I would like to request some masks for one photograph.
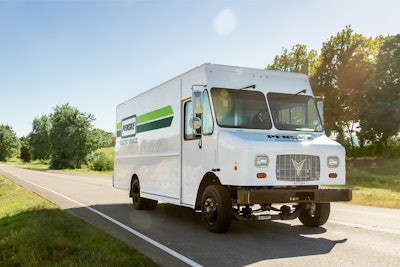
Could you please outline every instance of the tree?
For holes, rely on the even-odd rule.
[[[77,108],[73,108],[68,103],[61,106],[56,106],[53,113],[50,116],[52,126],[50,131],[51,155],[50,167],[54,169],[77,168],[81,168],[81,165],[86,157],[93,149],[93,143],[91,138],[91,130],[92,126],[91,123],[94,119],[93,115],[80,112]]]
[[[376,67],[371,77],[366,84],[367,87],[366,100],[362,110],[361,119],[361,126],[363,130],[363,138],[381,143],[386,147],[388,139],[400,131],[400,34],[394,36],[390,36],[385,39],[379,51]]]
[[[266,69],[270,70],[274,70],[294,72],[302,73],[310,75],[314,72],[315,61],[317,60],[317,51],[312,49],[308,52],[306,45],[302,44],[297,44],[291,48],[291,50],[289,53],[287,48],[283,48],[280,56],[275,56],[273,64],[267,66]]]
[[[113,147],[115,146],[115,136],[113,133],[104,131],[105,130],[97,129],[93,129],[91,135],[92,133],[92,137],[94,145],[94,149]]]
[[[33,130],[28,136],[29,144],[31,148],[33,159],[42,160],[46,160],[50,159],[51,149],[50,137],[51,123],[50,118],[46,115],[34,119],[32,126]]]
[[[6,161],[10,158],[17,155],[19,151],[20,147],[20,142],[18,138],[15,133],[10,126],[1,124],[3,125],[0,125],[0,161]]]
[[[315,73],[311,78],[312,85],[316,94],[324,97],[325,128],[329,135],[333,130],[343,136],[344,132],[348,132],[351,136],[355,131],[355,126],[359,122],[362,103],[365,93],[365,89],[364,85],[366,81],[371,75],[378,50],[380,39],[366,38],[360,34],[355,34],[349,25],[345,29],[330,38],[327,42],[323,43],[320,56],[317,62]]]
[[[20,157],[23,162],[30,162],[31,160],[31,151],[28,140],[26,137],[21,137],[20,140],[21,147],[20,150]]]

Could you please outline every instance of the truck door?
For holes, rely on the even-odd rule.
[[[190,206],[193,207],[196,198],[197,190],[201,173],[202,160],[201,153],[201,134],[199,130],[195,130],[190,127],[190,120],[193,116],[193,105],[191,100],[187,100],[182,102],[183,117],[182,138],[182,162],[181,197],[181,203],[186,206]]]
[[[190,120],[193,115],[193,107],[191,99],[182,103],[184,112],[184,119],[182,143],[182,204],[188,205],[193,207],[195,204],[198,188],[205,173],[218,169],[217,164],[217,139],[215,135],[213,135],[214,129],[214,124],[208,92],[208,90],[204,90],[202,93],[202,110],[201,117],[202,121],[201,128],[195,131],[189,124]]]

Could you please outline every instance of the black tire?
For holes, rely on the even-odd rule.
[[[202,218],[204,222],[207,229],[211,232],[219,233],[226,232],[229,228],[231,224],[232,220],[232,203],[229,192],[225,187],[218,185],[209,185],[205,190],[202,196]]]
[[[313,227],[318,227],[326,223],[329,217],[330,213],[330,203],[315,203],[315,209],[313,213],[309,210],[306,210],[298,217],[300,221],[301,221],[303,225]]]
[[[145,199],[147,203],[147,209],[149,210],[153,210],[157,207],[158,203],[158,201],[149,199]]]
[[[144,198],[143,199],[140,195],[140,186],[138,178],[135,177],[132,181],[131,189],[131,193],[132,201],[134,208],[138,210],[149,210],[154,209],[157,207],[158,201]]]

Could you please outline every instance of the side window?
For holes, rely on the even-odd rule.
[[[191,118],[193,117],[193,106],[191,101],[189,101],[184,104],[184,139],[186,140],[190,140],[199,139],[200,137],[200,135],[196,134],[196,131],[192,128],[191,128],[189,123]]]
[[[286,109],[283,109],[279,111],[279,121],[278,123],[289,125],[304,125],[304,108],[301,106],[293,106]]]
[[[211,108],[210,104],[209,99],[208,91],[204,89],[202,97],[203,101],[203,121],[202,130],[204,135],[211,135],[213,131],[213,122]]]

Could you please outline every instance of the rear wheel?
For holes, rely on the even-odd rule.
[[[305,226],[316,227],[320,226],[326,223],[329,217],[330,213],[330,203],[312,203],[310,208],[305,210],[298,218]]]
[[[140,195],[140,186],[139,181],[137,177],[136,177],[132,180],[131,191],[131,195],[134,208],[138,210],[155,209],[157,205],[158,202],[154,200],[143,198]]]
[[[205,190],[202,197],[202,218],[205,224],[207,229],[212,232],[218,233],[225,232],[229,229],[232,219],[232,204],[229,192],[225,187],[218,185],[209,185]]]

